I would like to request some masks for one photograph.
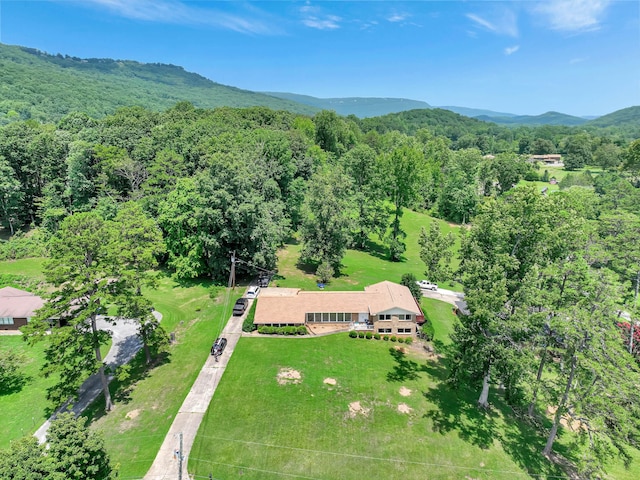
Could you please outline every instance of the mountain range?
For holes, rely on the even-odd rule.
[[[119,107],[137,105],[153,110],[164,110],[181,101],[188,101],[201,108],[262,106],[277,110],[285,110],[310,116],[323,109],[332,110],[343,116],[353,115],[360,118],[376,117],[405,111],[443,109],[468,117],[503,125],[558,125],[573,126],[580,125],[600,127],[628,125],[640,128],[640,107],[630,107],[592,120],[554,112],[533,116],[454,106],[435,107],[423,101],[400,98],[320,98],[292,93],[272,92],[254,92],[220,84],[176,65],[108,59],[83,59],[60,54],[52,55],[33,48],[0,44],[0,125],[19,119],[35,119],[41,121],[56,121],[72,111],[81,111],[98,118],[112,113]]]

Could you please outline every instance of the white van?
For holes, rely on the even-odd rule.
[[[246,294],[246,298],[248,298],[252,299],[257,297],[260,290],[260,287],[256,286],[249,286],[249,287]]]

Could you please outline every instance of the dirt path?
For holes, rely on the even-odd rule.
[[[188,478],[187,467],[188,459],[193,443],[201,422],[239,339],[242,334],[242,324],[245,317],[250,310],[253,300],[250,300],[250,304],[243,315],[239,317],[231,317],[220,335],[226,338],[228,342],[226,347],[218,362],[210,355],[179,410],[152,465],[143,480],[178,479],[180,442],[180,438],[182,434],[182,478]]]

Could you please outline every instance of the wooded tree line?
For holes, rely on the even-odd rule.
[[[400,218],[407,207],[458,223],[473,223],[463,239],[459,277],[465,288],[470,315],[463,316],[454,336],[453,384],[470,383],[481,387],[480,406],[488,406],[490,385],[502,384],[507,401],[533,418],[544,404],[556,407],[546,452],[550,453],[560,420],[579,421],[578,436],[591,444],[582,471],[594,476],[614,450],[622,453],[638,441],[637,369],[629,352],[637,352],[634,328],[640,272],[640,188],[640,143],[604,131],[601,136],[566,128],[473,131],[419,128],[409,134],[385,127],[324,111],[310,117],[260,108],[200,110],[184,102],[160,114],[132,106],[99,120],[80,113],[70,114],[57,123],[15,122],[0,128],[0,218],[10,231],[37,226],[50,247],[45,276],[58,289],[26,332],[33,342],[43,337],[52,317],[65,325],[50,336],[45,368],[59,371],[63,380],[48,392],[54,403],[69,397],[88,373],[99,372],[106,383],[99,348],[107,339],[95,325],[106,304],[117,306],[119,314],[139,320],[139,333],[151,353],[167,342],[140,291],[151,279],[145,273],[159,261],[181,278],[227,278],[231,251],[251,265],[273,270],[278,248],[294,233],[302,240],[301,260],[316,266],[319,277],[328,279],[339,270],[346,248],[368,249],[376,238],[386,246],[390,260],[401,260],[406,247]],[[526,159],[527,154],[556,150],[590,164],[598,160],[606,171],[592,180],[593,189],[572,188],[548,197],[526,188],[513,188],[522,178],[536,179],[539,173]],[[454,276],[442,255],[453,243],[433,228],[421,234],[421,255],[432,282]],[[111,404],[104,387],[106,408]]]
[[[79,112],[68,115],[56,124],[41,124],[34,121],[15,122],[0,129],[0,220],[11,232],[27,226],[40,226],[51,235],[56,232],[65,216],[93,210],[105,220],[113,220],[122,202],[135,200],[161,228],[166,246],[166,255],[160,259],[181,278],[205,276],[225,278],[228,267],[227,256],[232,250],[251,264],[270,269],[275,266],[275,251],[292,232],[299,231],[304,244],[304,260],[338,269],[345,247],[365,248],[372,233],[387,245],[391,260],[401,259],[405,246],[400,221],[404,208],[429,211],[433,215],[455,222],[468,222],[484,198],[505,193],[522,178],[535,179],[540,175],[525,159],[525,153],[566,150],[588,163],[602,156],[602,165],[616,173],[622,164],[637,172],[637,144],[608,133],[597,136],[563,127],[513,130],[475,121],[471,124],[488,125],[480,135],[466,125],[459,116],[445,115],[446,125],[454,123],[456,130],[438,134],[438,128],[420,128],[411,136],[391,129],[395,117],[361,120],[324,111],[310,117],[262,108],[201,110],[183,102],[160,114],[137,107],[123,108],[99,121]],[[385,132],[378,126],[388,120]]]
[[[450,381],[455,385],[476,385],[480,391],[478,406],[488,408],[490,388],[501,385],[506,401],[516,410],[546,432],[547,440],[543,453],[550,456],[561,424],[575,431],[575,447],[581,478],[599,478],[608,460],[621,456],[626,463],[632,461],[628,449],[640,447],[640,401],[637,335],[632,331],[638,319],[638,283],[640,279],[640,219],[637,214],[637,203],[623,203],[628,184],[625,180],[603,187],[601,194],[593,190],[577,188],[545,196],[530,187],[514,189],[510,194],[483,202],[462,244],[460,274],[470,315],[461,315],[453,337],[453,361]],[[551,425],[544,429],[544,421],[551,412]]]

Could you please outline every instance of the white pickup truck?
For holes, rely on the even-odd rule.
[[[434,283],[432,283],[426,280],[421,280],[416,282],[420,287],[420,288],[435,291],[438,289],[438,285]]]

